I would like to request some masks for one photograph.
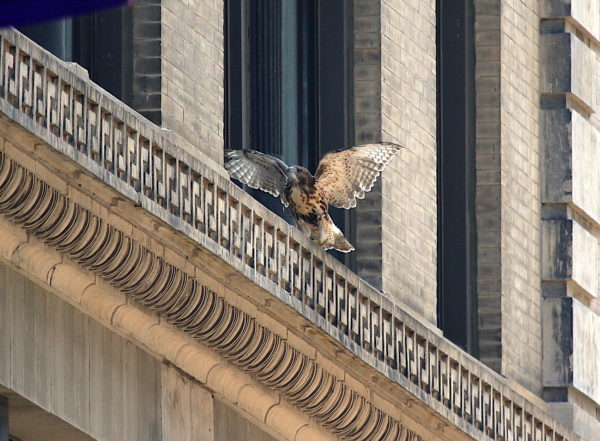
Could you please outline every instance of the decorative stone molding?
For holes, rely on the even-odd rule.
[[[15,31],[2,28],[0,32],[0,112],[72,160],[106,184],[202,246],[305,317],[365,362],[413,394],[417,399],[474,438],[534,441],[561,441],[578,439],[509,387],[507,382],[371,287],[306,239],[303,235],[264,208],[219,173],[220,167],[207,160],[201,162],[176,146],[160,130]],[[0,212],[101,277],[132,298],[154,310],[287,397],[286,398],[345,439],[416,439],[414,435],[355,391],[236,308],[107,223],[72,202],[5,156],[0,173]]]
[[[44,242],[65,254],[73,261],[95,273],[116,288],[166,319],[227,359],[244,371],[254,375],[261,383],[281,393],[287,401],[301,409],[336,435],[349,440],[422,440],[418,436],[354,391],[344,381],[329,373],[307,356],[288,344],[286,340],[257,323],[255,319],[230,304],[189,275],[169,264],[116,228],[69,199],[0,152],[0,212]]]

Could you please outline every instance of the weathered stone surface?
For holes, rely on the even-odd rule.
[[[548,109],[542,110],[542,141],[544,148],[544,177],[542,189],[543,201],[549,203],[573,203],[595,222],[600,224],[600,157],[598,129],[588,120],[575,111],[566,109]]]
[[[599,64],[596,53],[582,41],[571,33],[547,33],[540,36],[540,60],[545,68],[541,70],[540,87],[542,93],[558,94],[565,93],[572,94],[590,109],[598,110],[596,81],[598,74],[598,68]]]
[[[576,221],[565,219],[543,220],[542,278],[546,281],[573,281],[590,296],[597,297],[599,288],[598,277],[599,250],[598,239]]]
[[[543,305],[544,327],[544,350],[543,381],[545,387],[573,387],[600,405],[600,317],[576,299],[570,298],[545,298]]]
[[[542,18],[554,18],[571,17],[584,29],[600,41],[600,17],[598,13],[600,9],[600,2],[597,0],[544,0],[540,2],[540,14]]]
[[[559,423],[579,433],[584,440],[594,441],[597,439],[600,432],[600,421],[591,413],[585,411],[575,404],[564,402],[559,402],[555,403],[550,403],[550,412]]]

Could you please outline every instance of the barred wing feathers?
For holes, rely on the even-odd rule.
[[[258,189],[267,192],[276,197],[280,196],[283,204],[288,207],[288,202],[285,196],[284,189],[288,180],[286,175],[287,165],[278,158],[248,149],[241,150],[231,150],[226,153],[224,165],[232,177],[252,188]]]
[[[355,207],[358,199],[364,198],[366,192],[370,191],[381,172],[387,164],[402,147],[393,143],[375,143],[353,147],[349,149],[330,153],[323,157],[320,162],[315,176],[317,189],[321,194],[325,202],[336,207],[349,209]]]

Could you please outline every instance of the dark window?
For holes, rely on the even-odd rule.
[[[132,7],[126,7],[99,12],[86,16],[64,19],[18,28],[28,37],[63,60],[75,62],[87,69],[91,79],[116,97],[127,104],[131,105],[132,97],[133,60],[132,15]]]
[[[351,145],[350,70],[350,8],[345,0],[231,0],[226,3],[226,73],[226,146],[231,149],[250,148],[281,157],[288,165],[300,164],[315,173],[320,157],[328,152]],[[274,212],[291,222],[291,214],[275,199],[261,192],[249,190],[251,194]],[[335,223],[340,226],[352,242],[350,214],[346,211],[331,208],[330,212]],[[348,256],[336,256],[349,264]]]
[[[0,394],[0,441],[9,441],[9,425],[8,404],[8,399]]]
[[[473,10],[471,0],[437,0],[437,86],[438,200],[438,324],[448,338],[469,352],[477,356],[476,277],[476,248],[474,196],[475,174],[474,153],[475,125]]]

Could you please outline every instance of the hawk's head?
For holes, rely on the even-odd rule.
[[[306,191],[313,190],[315,183],[315,179],[311,173],[305,168],[300,166],[294,166],[289,168],[289,178],[292,185],[297,185],[301,187]]]

